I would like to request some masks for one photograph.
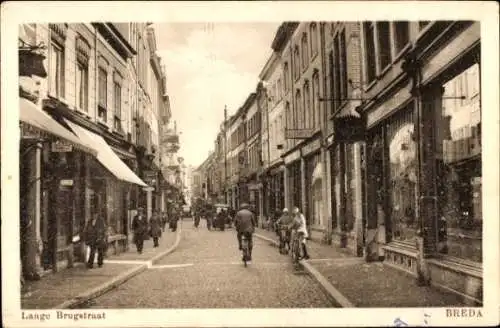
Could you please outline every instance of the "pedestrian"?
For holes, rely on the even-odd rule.
[[[170,227],[172,232],[175,232],[177,229],[178,222],[179,216],[179,212],[178,208],[174,207],[171,212],[172,214],[170,218]]]
[[[200,214],[197,210],[194,215],[194,224],[195,228],[198,228],[200,221]]]
[[[87,224],[84,230],[84,236],[86,244],[90,247],[90,252],[89,257],[87,263],[88,268],[92,269],[94,264],[95,254],[97,251],[97,260],[99,268],[103,266],[104,254],[106,250],[107,244],[107,226],[105,221],[101,215],[97,213],[95,213],[91,220]]]
[[[161,219],[162,231],[164,232],[166,228],[166,226],[168,219],[167,213],[164,211],[162,211],[161,214]]]
[[[144,242],[145,238],[146,240],[148,230],[147,228],[148,222],[147,224],[147,219],[144,214],[144,210],[142,207],[138,209],[138,213],[134,218],[132,223],[132,227],[134,234],[134,242],[136,246],[138,254],[142,254]]]
[[[160,216],[158,211],[155,211],[152,216],[150,222],[150,235],[153,239],[154,246],[155,248],[159,246],[159,239],[161,236],[162,231],[161,229],[161,225]]]
[[[277,208],[273,214],[272,219],[272,228],[278,236],[280,235],[280,231],[278,226],[277,225],[278,220],[281,218],[282,214],[281,210]]]

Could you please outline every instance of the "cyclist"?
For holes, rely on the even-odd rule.
[[[255,226],[257,225],[256,218],[254,214],[250,209],[250,205],[246,204],[242,204],[241,209],[237,212],[235,216],[234,223],[237,233],[238,244],[239,246],[239,250],[242,250],[242,237],[244,234],[248,241],[249,255],[247,261],[251,261],[252,256],[253,242],[252,236],[255,230]]]
[[[306,227],[306,221],[304,215],[300,212],[298,207],[294,207],[293,212],[293,216],[294,216],[292,225],[292,230],[294,230],[296,235],[299,239],[301,242],[301,244],[305,260],[310,258],[307,251],[306,242],[306,238],[308,237],[308,233]]]
[[[282,211],[282,216],[278,219],[277,224],[278,229],[277,229],[280,240],[280,253],[284,250],[286,245],[288,250],[290,249],[291,233],[290,227],[293,222],[293,218],[289,213],[288,209],[284,208]]]

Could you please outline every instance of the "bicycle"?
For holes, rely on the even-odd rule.
[[[298,264],[299,260],[303,258],[301,243],[301,238],[299,237],[299,233],[295,232],[293,233],[292,242],[291,253],[292,261],[294,264]]]
[[[244,266],[247,267],[247,263],[249,259],[250,253],[249,246],[249,242],[246,235],[245,236],[243,233],[241,242],[242,244],[242,259],[244,263]]]
[[[288,254],[291,248],[290,243],[288,232],[288,229],[285,227],[279,227],[280,238],[280,242],[279,249],[280,254]]]

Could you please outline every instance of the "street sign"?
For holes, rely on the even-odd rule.
[[[51,143],[51,151],[56,153],[71,152],[72,150],[72,145],[70,144],[64,143],[60,141],[56,141]]]
[[[69,179],[64,179],[60,181],[60,185],[63,186],[73,186],[74,182],[73,180]]]
[[[311,137],[314,133],[314,129],[285,129],[285,138],[288,139],[307,139]]]

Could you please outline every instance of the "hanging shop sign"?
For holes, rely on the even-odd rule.
[[[72,150],[72,145],[61,141],[51,142],[51,151],[56,153],[60,153],[71,152]]]
[[[314,133],[314,129],[285,129],[285,138],[288,139],[307,139],[311,137]]]
[[[340,142],[350,143],[365,140],[365,135],[366,127],[365,120],[361,118],[352,116],[346,116],[344,117],[336,118],[334,122],[334,135],[335,141]]]

